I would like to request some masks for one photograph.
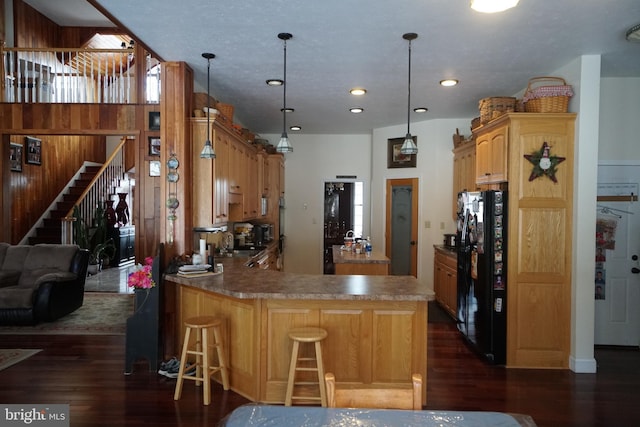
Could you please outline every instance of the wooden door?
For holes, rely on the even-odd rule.
[[[389,275],[412,275],[417,278],[418,217],[418,178],[407,178],[405,179],[393,179],[387,180],[386,193],[386,203],[385,254],[391,261]]]
[[[609,248],[596,253],[594,290],[595,304],[595,317],[594,340],[595,345],[638,346],[640,342],[640,280],[640,241],[637,237],[640,232],[640,207],[637,201],[613,201],[616,197],[599,197],[598,221],[600,225],[596,231],[606,225],[615,226],[614,243],[604,246]],[[598,166],[598,183],[640,183],[640,166]],[[598,286],[602,292],[596,292]]]

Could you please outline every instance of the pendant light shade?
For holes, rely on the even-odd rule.
[[[410,132],[410,106],[411,84],[411,41],[416,39],[419,36],[415,33],[407,33],[403,35],[404,39],[408,41],[408,86],[407,109],[407,133],[404,141],[401,147],[401,153],[406,155],[410,155],[417,154],[418,150],[416,145]]]
[[[276,147],[276,151],[280,153],[288,153],[293,151],[293,148],[289,140],[286,130],[286,116],[287,112],[286,101],[286,86],[287,82],[286,77],[286,44],[288,39],[289,41],[292,37],[292,34],[288,33],[279,33],[278,36],[279,39],[283,40],[284,50],[284,57],[283,88],[283,106],[282,110],[283,120],[283,129],[281,137]]]
[[[210,139],[210,115],[211,111],[210,102],[210,61],[216,56],[212,53],[202,53],[202,57],[207,59],[207,121],[207,129],[206,140],[203,148],[200,154],[200,158],[205,159],[215,159],[216,156]]]

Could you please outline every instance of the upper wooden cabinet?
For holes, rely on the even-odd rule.
[[[457,196],[460,191],[474,191],[477,189],[476,180],[476,145],[474,140],[470,140],[453,149],[454,157],[453,162],[453,179],[452,210],[454,221],[457,217]]]
[[[230,221],[240,221],[257,220],[278,223],[278,200],[282,192],[284,169],[284,161],[282,154],[267,154],[244,141],[242,137],[215,120],[210,122],[210,136],[216,155],[214,160],[199,159],[200,150],[206,139],[207,127],[207,119],[191,118],[193,154],[193,226],[198,227],[208,227],[222,225]],[[263,195],[269,195],[268,212],[266,217],[261,215],[261,199]]]
[[[507,136],[509,130],[507,125],[497,127],[485,126],[476,131],[476,184],[491,184],[504,182],[508,181],[507,167],[508,145],[508,140]]]

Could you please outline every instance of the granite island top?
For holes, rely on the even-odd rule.
[[[372,251],[371,255],[367,256],[365,253],[357,254],[352,251],[342,250],[340,245],[332,245],[332,255],[334,264],[390,264],[390,259],[380,252],[376,251]]]
[[[383,276],[307,274],[289,273],[246,266],[249,257],[235,256],[233,257],[215,258],[215,262],[224,264],[223,273],[210,276],[188,278],[172,274],[165,274],[164,279],[172,282],[241,299],[269,299],[360,300],[383,301],[426,301],[434,299],[434,292],[424,284],[419,283],[414,276]]]

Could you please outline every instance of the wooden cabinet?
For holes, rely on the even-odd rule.
[[[434,259],[434,288],[436,301],[450,314],[455,318],[457,314],[457,260],[455,252],[443,249],[436,248]]]
[[[325,370],[333,372],[343,383],[370,384],[392,387],[405,383],[412,373],[419,373],[427,379],[427,301],[385,301],[346,299],[323,300],[303,299],[241,299],[175,283],[168,279],[167,287],[176,287],[176,325],[182,325],[185,319],[192,316],[211,315],[222,316],[227,320],[223,340],[227,345],[227,354],[230,370],[231,389],[253,401],[282,404],[285,397],[292,343],[287,334],[291,328],[306,326],[322,327],[328,331],[328,336],[322,343]],[[184,328],[175,328],[176,343],[181,343],[184,336]],[[426,387],[423,387],[422,403],[426,404]],[[214,380],[220,381],[219,373],[213,375]]]
[[[209,138],[213,145],[217,157],[213,160],[205,160],[200,158],[200,152],[199,148],[207,138],[207,125],[206,120],[198,119],[193,119],[192,123],[193,159],[192,165],[194,185],[192,186],[193,196],[193,224],[197,227],[202,226],[207,227],[217,224],[226,223],[228,219],[228,194],[229,148],[230,136],[227,130],[214,122],[210,126],[210,133]]]
[[[229,168],[230,136],[227,130],[220,130],[215,132],[213,141],[216,158],[214,162],[214,176],[215,192],[213,210],[214,220],[213,224],[219,224],[228,222],[229,218]],[[194,225],[200,225],[194,222]]]
[[[244,200],[244,215],[245,219],[257,219],[260,215],[260,199],[261,193],[259,185],[259,157],[257,152],[254,149],[248,148],[245,151],[245,174],[246,190],[243,194]]]
[[[114,257],[110,262],[110,266],[117,267],[124,263],[135,260],[135,226],[124,226],[126,227],[110,228],[107,233],[108,237],[113,239],[115,247],[115,253]]]
[[[507,295],[507,366],[534,368],[568,368],[571,348],[572,247],[573,188],[575,113],[508,113],[476,129],[478,182],[489,184],[508,180],[507,271],[506,291]],[[539,155],[545,142],[550,148],[550,156],[565,159],[556,165],[552,179],[546,174],[531,177],[534,166],[524,155]]]
[[[267,160],[267,172],[265,175],[265,188],[268,199],[267,208],[267,215],[266,217],[269,222],[274,224],[274,236],[280,236],[279,225],[279,217],[280,213],[279,208],[280,197],[284,197],[284,156],[280,154],[269,154]]]
[[[230,193],[237,194],[243,194],[245,181],[245,176],[246,160],[244,143],[235,139],[232,139],[229,148],[230,152],[229,157],[229,163],[230,167],[229,174],[229,185],[228,189]]]
[[[485,130],[486,126],[481,127],[476,134],[476,184],[489,184],[507,182],[508,180],[507,160],[508,156],[508,125],[504,125],[499,127],[490,127],[489,130]]]
[[[460,191],[474,191],[477,189],[476,180],[476,145],[474,140],[471,140],[453,149],[454,157],[453,162],[453,180],[452,209],[454,221],[457,217],[457,196]]]
[[[207,120],[194,118],[191,121],[193,148],[192,158],[193,182],[193,226],[198,227],[208,227],[226,224],[230,221],[242,221],[257,220],[278,224],[279,214],[278,203],[282,191],[284,172],[284,160],[282,154],[267,154],[259,151],[253,146],[243,141],[241,137],[215,120],[210,123],[210,137],[216,156],[214,160],[200,160],[200,149],[207,137]],[[261,216],[261,197],[266,193],[269,199],[267,205],[267,216]]]

